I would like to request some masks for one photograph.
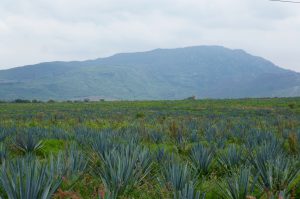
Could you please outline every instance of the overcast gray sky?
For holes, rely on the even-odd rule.
[[[222,45],[226,47],[244,49],[252,54],[264,57],[282,67],[292,69],[300,72],[300,4],[279,3],[266,0],[1,0],[0,5],[0,69],[46,61],[63,60],[82,60],[108,56],[120,52],[144,51],[156,48],[168,48],[199,45]]]

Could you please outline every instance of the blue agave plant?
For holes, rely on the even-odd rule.
[[[235,169],[236,168],[242,165],[242,164],[244,160],[242,150],[237,148],[235,145],[231,145],[224,153],[220,154],[218,158],[218,163],[219,161],[220,166],[227,170]]]
[[[117,147],[110,151],[106,151],[104,156],[100,156],[103,164],[95,169],[95,174],[101,177],[106,192],[112,193],[116,197],[123,194],[134,187],[139,185],[146,176],[150,173],[151,169],[151,156],[148,151],[142,148],[132,144],[126,145],[128,146],[121,145]]]
[[[83,174],[87,167],[88,161],[86,157],[76,146],[77,145],[71,145],[67,150],[59,153],[56,158],[51,157],[52,160],[50,161],[51,165],[51,169],[55,175],[59,176],[63,176],[65,178],[73,180],[74,178],[78,178]]]
[[[173,160],[174,161],[169,161],[167,162],[162,170],[163,182],[169,190],[174,191],[172,192],[176,194],[179,190],[180,191],[184,189],[186,184],[190,183],[195,184],[197,180],[197,175],[194,175],[188,165],[189,164],[180,164]]]
[[[195,188],[194,184],[191,182],[187,184],[186,184],[183,190],[179,191],[178,192],[178,193],[174,195],[174,199],[205,199],[205,193],[203,194],[201,194],[199,190],[198,192]]]
[[[261,190],[268,196],[273,195],[278,196],[281,192],[288,193],[290,192],[294,182],[300,175],[300,171],[299,164],[294,160],[286,155],[280,155],[273,159],[265,159],[265,155],[258,154],[255,156],[251,156],[250,160],[259,176],[258,180],[258,184]]]
[[[42,149],[43,147],[43,142],[38,138],[33,135],[34,134],[28,133],[24,133],[26,134],[21,134],[17,135],[15,139],[13,144],[16,149],[26,154],[29,153],[33,153],[38,151]]]
[[[31,157],[27,157],[26,159],[16,160],[18,161],[4,162],[1,171],[1,180],[3,188],[5,192],[5,197],[9,199],[50,199],[58,188],[61,183],[61,178],[56,178],[49,168],[49,166],[45,164],[39,163],[39,161]]]
[[[159,132],[155,131],[151,132],[149,134],[150,139],[155,143],[157,144],[161,142],[163,139],[163,134]]]
[[[195,146],[194,146],[191,151],[189,155],[193,168],[198,171],[198,173],[202,175],[206,175],[210,172],[215,153],[214,152],[212,149],[205,148],[203,145],[199,144]]]
[[[0,146],[0,163],[2,163],[7,157],[7,150],[5,146],[1,143]]]
[[[254,191],[255,185],[256,187],[257,178],[251,179],[251,174],[250,169],[246,168],[242,168],[235,173],[231,176],[227,176],[224,181],[218,184],[219,192],[220,192],[220,196],[225,199],[245,199],[251,196]]]

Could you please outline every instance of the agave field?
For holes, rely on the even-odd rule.
[[[0,103],[0,194],[1,198],[16,199],[46,199],[53,198],[62,199],[66,198],[75,199],[83,198],[108,199],[133,199],[137,198],[150,199],[168,198],[173,199],[255,199],[275,199],[300,198],[300,98],[275,98],[271,99],[208,100],[157,101],[73,102],[29,103]]]

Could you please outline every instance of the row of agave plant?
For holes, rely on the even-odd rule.
[[[205,198],[204,190],[201,191],[201,183],[207,178],[211,178],[215,176],[224,176],[218,183],[219,190],[217,194],[223,198],[230,198],[237,199],[250,197],[252,196],[268,198],[291,198],[295,197],[296,182],[299,184],[300,165],[299,162],[299,154],[288,154],[284,149],[283,142],[272,133],[262,132],[256,132],[245,138],[243,143],[238,144],[231,144],[225,148],[224,144],[218,144],[205,146],[199,142],[195,142],[186,154],[181,153],[181,156],[177,154],[164,152],[166,151],[160,148],[151,154],[147,148],[140,146],[143,138],[138,133],[124,131],[120,132],[105,131],[98,135],[89,131],[85,133],[84,142],[90,143],[102,161],[102,167],[99,167],[98,173],[102,180],[109,195],[113,198],[117,197],[141,183],[149,173],[153,174],[151,168],[156,171],[153,176],[157,176],[157,183],[171,192],[174,198]],[[113,141],[121,138],[129,142],[117,144]],[[156,132],[151,132],[149,138],[159,134]],[[82,142],[82,130],[77,139]],[[152,140],[157,143],[157,138]],[[175,137],[175,144],[178,144]],[[182,148],[179,143],[178,148]]]
[[[73,133],[54,128],[50,133],[44,129],[34,128],[27,129],[21,134],[16,134],[15,128],[0,130],[0,138],[3,143],[0,147],[1,169],[1,192],[3,198],[16,199],[22,198],[27,199],[52,198],[65,179],[75,182],[85,173],[89,173],[96,178],[101,179],[104,189],[99,190],[98,197],[102,199],[114,199],[129,195],[134,190],[148,183],[160,187],[163,193],[163,198],[186,199],[193,199],[208,198],[211,191],[207,186],[207,182],[215,182],[217,189],[212,191],[215,198],[236,199],[255,198],[294,198],[299,184],[300,173],[299,152],[290,151],[285,147],[286,141],[291,145],[290,132],[279,134],[242,126],[235,126],[231,129],[226,131],[219,131],[224,127],[213,125],[204,126],[204,131],[198,132],[199,126],[190,123],[189,132],[171,123],[167,134],[157,130],[146,130],[139,126],[118,130],[105,130],[99,131],[86,128],[75,128]],[[72,144],[65,150],[49,157],[40,157],[37,152],[43,148],[43,139],[54,139],[73,140]],[[12,157],[8,154],[11,149],[20,151],[17,157]],[[166,143],[174,146],[171,151],[164,147]],[[296,143],[300,136],[296,132]],[[150,146],[155,145],[155,150]]]

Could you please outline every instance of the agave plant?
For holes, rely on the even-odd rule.
[[[38,160],[33,159],[30,157],[25,159],[19,160],[12,162],[7,162],[3,163],[1,173],[1,180],[3,188],[5,192],[5,197],[9,199],[50,199],[61,184],[61,178],[55,178],[53,174],[50,170],[48,165],[39,163]]]
[[[219,149],[224,149],[225,148],[226,140],[227,142],[227,137],[225,137],[221,136],[217,138],[216,141],[215,146]]]
[[[7,157],[7,150],[5,146],[1,143],[0,146],[0,163],[2,163]]]
[[[132,126],[134,127],[125,128],[120,130],[116,132],[114,132],[116,136],[120,139],[126,140],[127,141],[131,143],[139,144],[141,142],[142,138],[141,134],[142,135],[143,135],[137,128],[137,127]],[[114,135],[112,134],[113,132],[110,132],[109,136],[110,136]],[[146,136],[145,133],[144,135]]]
[[[283,149],[283,144],[277,141],[274,141],[270,142],[264,142],[261,146],[256,149],[256,152],[262,159],[267,160],[274,160],[278,157],[283,156],[285,155]]]
[[[235,173],[231,176],[226,177],[226,178],[223,182],[218,184],[220,195],[225,199],[243,199],[250,198],[250,196],[253,192],[256,184],[256,178],[254,178],[251,184],[251,174],[250,169],[246,168],[242,168],[239,172]]]
[[[191,151],[189,155],[193,168],[198,171],[199,174],[203,175],[207,175],[210,171],[211,170],[212,162],[214,158],[214,151],[211,149],[205,148],[203,145],[199,144],[195,146],[194,146]]]
[[[74,180],[74,177],[79,178],[84,172],[87,167],[88,162],[87,159],[83,153],[79,150],[77,148],[75,145],[71,145],[66,151],[62,152],[59,153],[56,158],[51,157],[51,169],[55,175],[59,176],[63,176],[65,179],[69,179]]]
[[[163,134],[159,132],[155,131],[154,131],[150,133],[149,132],[149,136],[153,142],[157,144],[161,142],[163,139]]]
[[[6,138],[8,136],[12,134],[15,130],[15,129],[10,128],[6,128],[0,127],[0,142],[4,141]],[[12,131],[13,129],[14,131]]]
[[[154,156],[155,160],[159,163],[161,163],[165,160],[167,155],[165,150],[163,149],[165,148],[159,148],[154,154]]]
[[[187,141],[188,141],[184,135],[182,131],[178,131],[174,136],[173,134],[174,138],[175,144],[179,152],[180,151],[184,151],[186,149]]]
[[[17,135],[13,144],[16,149],[26,154],[29,153],[33,153],[38,151],[42,149],[43,147],[43,142],[36,137],[31,134],[31,133],[27,133],[22,135],[21,134]]]
[[[278,196],[282,192],[287,193],[287,194],[291,191],[293,184],[294,180],[299,177],[300,173],[300,169],[298,164],[296,164],[296,161],[291,158],[282,155],[270,160],[264,159],[264,155],[258,154],[254,158],[252,155],[250,160],[259,176],[258,180],[258,184],[261,190],[263,190],[265,194],[269,197],[272,195]]]
[[[91,130],[87,128],[79,127],[75,128],[74,129],[74,137],[78,144],[79,143],[81,145],[85,145],[90,144],[91,141],[94,140],[95,136],[95,132],[94,132]]]
[[[189,135],[189,140],[190,142],[194,142],[194,143],[199,141],[199,137],[197,133],[197,130],[193,130]]]
[[[65,140],[70,139],[70,134],[66,131],[57,127],[54,127],[50,129],[50,132],[48,132],[48,136],[47,137],[56,139],[60,139]]]
[[[104,134],[100,133],[101,134],[96,135],[92,141],[91,144],[92,148],[98,155],[99,156],[103,159],[106,153],[114,149],[116,146],[112,143],[107,135],[108,134]]]
[[[219,164],[226,170],[228,171],[229,170],[239,167],[243,161],[242,150],[238,149],[235,145],[231,145],[223,154],[219,155],[218,160]]]
[[[113,193],[114,196],[117,197],[132,189],[134,187],[139,185],[145,178],[151,170],[151,156],[148,151],[140,147],[134,145],[130,145],[126,146],[120,145],[122,146],[117,147],[110,151],[106,151],[105,155],[101,155],[102,162],[101,166],[95,169],[95,174],[100,176],[105,188],[105,191],[109,193]]]
[[[253,150],[257,148],[258,147],[262,147],[266,146],[266,150],[267,149],[271,150],[268,152],[274,152],[278,151],[279,153],[280,149],[282,152],[282,144],[279,140],[279,139],[275,137],[275,135],[269,132],[261,132],[255,129],[250,132],[246,139],[246,143],[245,144],[247,149]],[[272,155],[273,153],[269,154]]]
[[[191,170],[188,166],[188,164],[182,164],[178,163],[175,161],[168,161],[164,167],[162,171],[163,181],[166,186],[168,190],[172,191],[176,195],[178,191],[180,191],[184,189],[186,184],[190,183],[195,184],[197,180],[197,175],[196,178],[193,174]]]
[[[205,199],[205,193],[203,194],[201,194],[199,190],[198,192],[195,188],[193,183],[191,182],[187,184],[186,184],[183,190],[179,191],[178,192],[178,193],[174,195],[174,199]]]
[[[206,141],[210,142],[214,141],[217,136],[217,128],[215,126],[211,127],[213,126],[208,126],[210,127],[207,127],[204,133],[205,139]]]

